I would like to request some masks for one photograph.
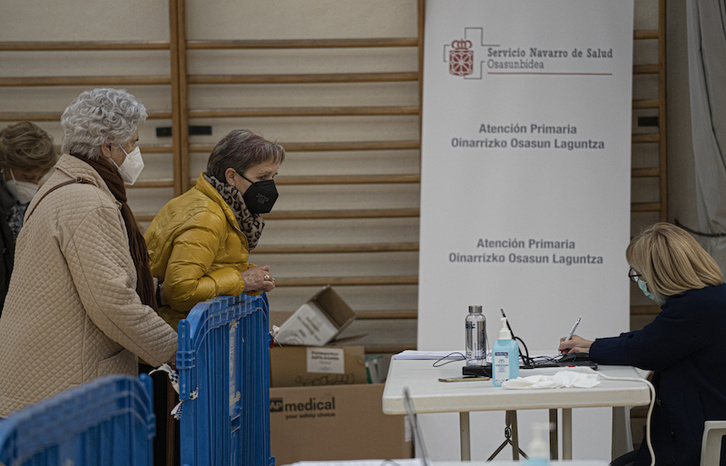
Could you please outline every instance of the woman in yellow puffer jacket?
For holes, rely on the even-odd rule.
[[[159,280],[158,297],[162,317],[176,329],[179,323],[197,303],[219,295],[259,294],[274,289],[275,281],[267,265],[256,266],[248,262],[249,251],[255,247],[265,224],[260,214],[269,212],[278,195],[273,180],[286,153],[282,147],[246,130],[233,130],[218,143],[210,155],[206,171],[201,174],[194,188],[167,203],[155,217],[145,234],[150,256],[153,276]]]

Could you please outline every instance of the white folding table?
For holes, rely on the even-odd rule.
[[[393,358],[390,365],[382,400],[383,413],[395,415],[405,414],[403,399],[403,389],[408,386],[416,413],[435,413],[458,412],[460,420],[461,461],[470,461],[470,438],[469,413],[475,411],[505,411],[515,414],[517,410],[550,409],[550,421],[557,422],[557,409],[562,409],[562,435],[563,459],[572,460],[572,409],[588,407],[613,407],[613,457],[628,451],[624,446],[630,444],[628,437],[629,429],[622,428],[629,418],[624,408],[650,404],[650,391],[643,382],[601,380],[598,386],[587,389],[572,388],[513,390],[493,386],[492,381],[439,382],[439,378],[461,377],[464,361],[454,361],[435,368],[432,360],[410,360]],[[598,371],[609,377],[642,378],[642,374],[630,366],[599,366]],[[520,370],[521,377],[539,374],[553,374],[558,368]],[[551,435],[551,451],[554,447],[553,459],[557,459],[557,429]]]

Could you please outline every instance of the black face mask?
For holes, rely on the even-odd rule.
[[[260,214],[269,213],[278,197],[278,193],[275,185],[274,180],[265,180],[257,182],[253,182],[242,175],[239,175],[252,184],[243,194],[243,198],[247,207],[251,213]]]

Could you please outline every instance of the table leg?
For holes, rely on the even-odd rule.
[[[562,408],[562,418],[563,420],[562,425],[563,429],[562,433],[563,453],[563,460],[572,460],[572,408]]]
[[[549,409],[549,420],[551,427],[549,434],[550,438],[550,460],[558,460],[559,452],[558,429],[558,414],[557,409]]]
[[[470,427],[469,412],[460,412],[460,441],[461,457],[461,461],[471,461],[470,440]]]
[[[611,449],[612,459],[618,458],[620,456],[633,450],[632,436],[630,422],[630,407],[613,407],[612,420],[612,445]]]
[[[506,419],[505,424],[510,428],[511,432],[512,453],[512,457],[514,461],[518,461],[519,459],[518,429],[517,416],[517,411],[506,411]]]

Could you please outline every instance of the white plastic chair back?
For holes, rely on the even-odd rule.
[[[706,421],[704,425],[704,432],[702,440],[701,460],[700,465],[703,466],[718,466],[720,461],[721,445],[723,436],[726,435],[726,421]]]

